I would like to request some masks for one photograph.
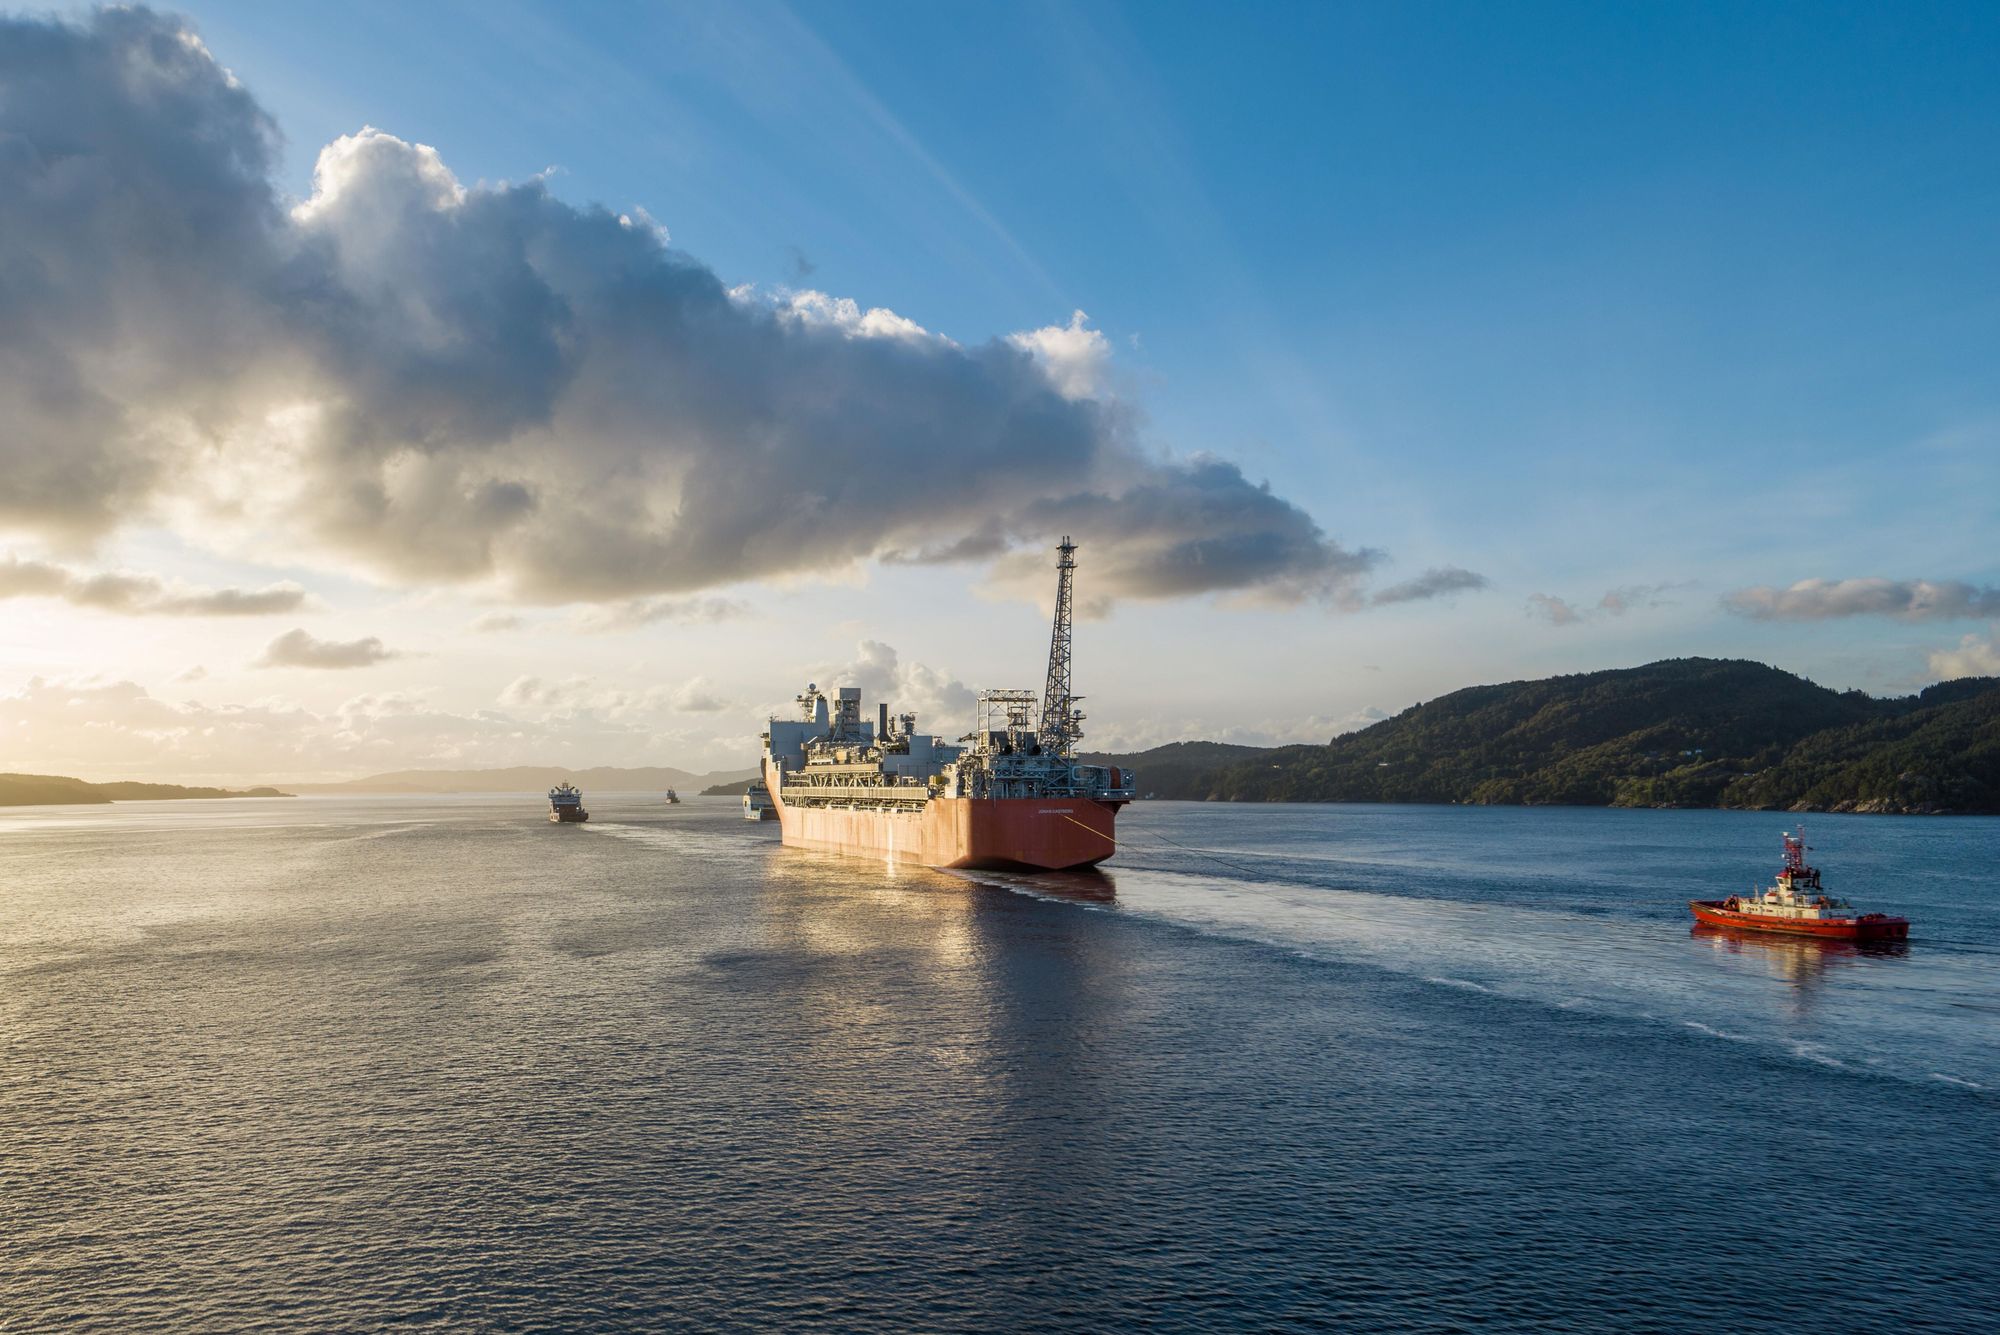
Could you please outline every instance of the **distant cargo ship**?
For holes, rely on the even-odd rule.
[[[938,867],[1049,870],[1091,867],[1114,855],[1116,814],[1134,795],[1135,776],[1130,770],[1077,763],[1075,751],[1084,717],[1071,690],[1072,603],[1076,545],[1065,537],[1058,548],[1056,606],[1046,680],[1038,714],[1033,691],[988,689],[978,696],[979,726],[955,745],[916,731],[914,714],[891,715],[888,702],[878,702],[876,720],[863,722],[860,689],[841,686],[831,698],[812,683],[798,699],[799,718],[769,722],[761,773],[786,844]]]
[[[582,804],[582,792],[572,784],[565,782],[549,790],[550,811],[549,820],[554,823],[576,823],[588,821],[589,814]]]
[[[1851,903],[1824,894],[1819,869],[1805,864],[1806,847],[1802,825],[1797,833],[1783,833],[1784,862],[1772,888],[1723,900],[1690,900],[1690,908],[1700,922],[1712,926],[1792,934],[1840,940],[1896,940],[1908,937],[1908,919],[1877,913],[1859,913]]]
[[[747,787],[742,800],[743,815],[746,820],[759,822],[777,820],[778,814],[772,802],[770,792],[762,780],[753,780]]]

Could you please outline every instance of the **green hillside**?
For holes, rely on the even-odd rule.
[[[1653,806],[1796,807],[1878,811],[2000,811],[2000,679],[1947,682],[1914,697],[1887,699],[1830,690],[1779,670],[1751,662],[1689,658],[1626,669],[1470,688],[1430,701],[1327,745],[1278,748],[1214,770],[1190,786],[1186,795],[1226,800],[1342,801]]]
[[[1217,770],[1268,754],[1267,748],[1204,741],[1175,742],[1136,753],[1087,753],[1079,757],[1087,763],[1115,765],[1135,770],[1139,777],[1139,792],[1146,797],[1199,800],[1208,797]]]

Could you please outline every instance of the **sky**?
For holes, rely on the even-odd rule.
[[[978,689],[1040,684],[1058,537],[1079,542],[1076,672],[1090,747],[1133,749],[1173,740],[1318,741],[1462,686],[1697,655],[1756,658],[1838,688],[1902,695],[1944,678],[2000,673],[2000,80],[2000,11],[1989,5],[972,4],[211,4],[176,10],[44,9],[0,18],[0,459],[0,770],[256,783],[509,764],[749,766],[761,722],[807,684],[856,684],[955,736]]]

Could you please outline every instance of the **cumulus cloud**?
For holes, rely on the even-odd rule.
[[[1727,594],[1723,606],[1736,614],[1760,620],[1809,621],[1872,615],[1913,622],[2000,616],[2000,588],[1977,586],[1959,581],[1893,580],[1885,578],[1859,578],[1834,581],[1808,578],[1783,589],[1763,585]]]
[[[254,666],[266,668],[349,669],[370,666],[402,655],[395,651],[387,649],[378,637],[367,637],[350,641],[334,641],[317,639],[300,627],[272,639]]]
[[[1413,579],[1384,588],[1373,595],[1370,602],[1381,605],[1427,600],[1452,593],[1490,588],[1490,581],[1482,575],[1457,567],[1447,566],[1429,569]]]
[[[1969,677],[2000,676],[2000,637],[1983,639],[1976,635],[1965,635],[1956,648],[1935,651],[1929,655],[1929,669],[1941,681]]]
[[[773,307],[781,319],[801,328],[836,332],[847,338],[878,339],[897,339],[919,344],[934,341],[956,347],[950,340],[935,336],[916,322],[885,308],[862,309],[852,298],[836,297],[820,291],[807,289],[784,291]]]
[[[823,664],[808,677],[828,692],[839,686],[858,687],[870,715],[876,702],[888,702],[893,713],[916,713],[919,729],[943,736],[956,736],[973,727],[977,692],[946,672],[921,663],[904,660],[892,645],[868,638],[858,642],[854,658],[841,663]]]
[[[23,597],[52,597],[79,607],[127,615],[226,616],[265,615],[297,611],[309,601],[306,591],[295,583],[283,582],[252,590],[232,588],[207,589],[166,582],[150,575],[115,572],[84,574],[56,564],[22,560],[12,555],[0,560],[0,599]]]
[[[1042,501],[1034,520],[1043,531],[1077,536],[1080,546],[1079,609],[1098,614],[1113,597],[1167,598],[1220,590],[1249,601],[1284,604],[1309,600],[1353,606],[1357,584],[1382,556],[1374,550],[1349,551],[1329,542],[1308,516],[1261,485],[1249,483],[1235,463],[1199,456],[1118,493],[1083,491]],[[1051,556],[1046,550],[1015,550],[994,562],[994,586],[1015,594],[1045,597],[1053,588]]]
[[[718,712],[730,708],[730,702],[720,694],[705,678],[698,676],[684,683],[669,696],[671,705],[675,710],[686,713],[707,713]]]
[[[1073,400],[1095,399],[1107,390],[1106,378],[1112,349],[1102,332],[1087,327],[1088,316],[1081,310],[1075,310],[1068,325],[1053,325],[1009,335],[1008,342],[1033,356],[1060,393]]]
[[[897,313],[806,290],[767,296],[732,290],[643,216],[556,200],[543,180],[465,187],[436,150],[366,127],[323,149],[309,198],[290,205],[272,185],[279,132],[265,111],[175,20],[141,10],[103,10],[81,23],[25,17],[0,21],[0,257],[9,307],[0,349],[0,523],[74,542],[147,518],[232,550],[269,550],[401,581],[482,583],[542,603],[685,596],[740,580],[841,569],[888,552],[925,552],[989,523],[1007,547],[1044,547],[1064,530],[1088,544],[1099,598],[1215,594],[1340,600],[1370,556],[1341,546],[1301,509],[1222,461],[1160,457],[1139,439],[1134,413],[1100,389],[1109,346],[1081,321],[964,347]]]
[[[519,614],[494,612],[483,614],[470,623],[469,629],[474,632],[483,634],[504,632],[520,629],[527,623]]]
[[[594,693],[589,677],[574,676],[557,681],[550,681],[535,675],[524,675],[516,678],[503,688],[498,697],[498,704],[516,708],[557,709],[582,705],[588,702]]]

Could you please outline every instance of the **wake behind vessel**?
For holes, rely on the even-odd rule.
[[[1135,775],[1118,767],[1079,764],[1074,756],[1083,718],[1071,689],[1072,590],[1076,547],[1066,536],[1059,547],[1057,597],[1047,675],[1037,718],[1035,694],[1025,690],[988,690],[979,695],[979,727],[953,744],[917,730],[915,714],[891,716],[888,702],[878,702],[875,721],[863,721],[860,689],[841,686],[831,698],[812,683],[798,699],[799,718],[769,722],[761,773],[786,844],[938,867],[1051,870],[1092,867],[1114,854],[1116,813],[1133,798]]]
[[[1802,825],[1797,833],[1783,833],[1784,862],[1772,888],[1722,900],[1690,900],[1690,908],[1699,922],[1711,926],[1777,932],[1839,940],[1899,940],[1908,936],[1908,919],[1877,913],[1860,913],[1851,903],[1824,894],[1819,869],[1805,864],[1806,847]]]

